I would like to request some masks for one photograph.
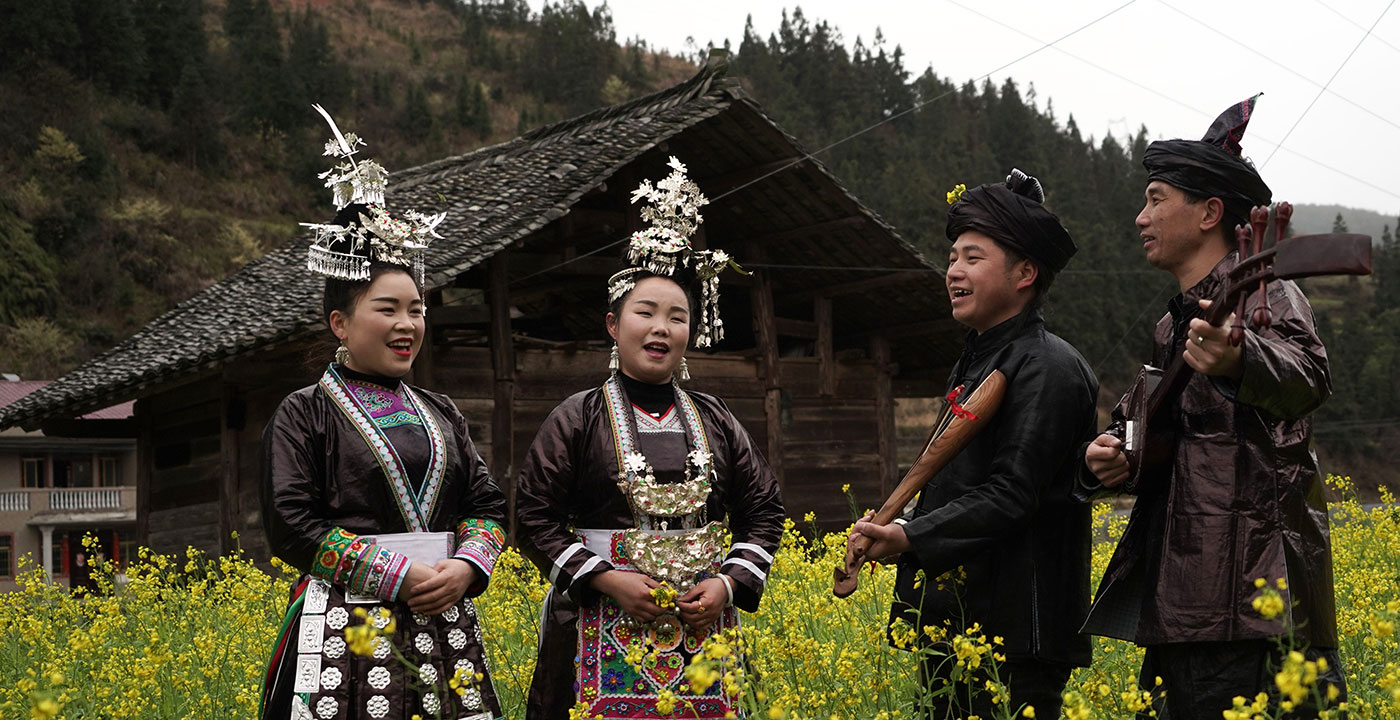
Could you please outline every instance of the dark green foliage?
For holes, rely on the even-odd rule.
[[[224,27],[229,39],[230,57],[225,71],[226,86],[230,88],[232,105],[237,109],[237,121],[243,130],[260,130],[264,128],[286,129],[299,125],[304,113],[293,99],[293,89],[287,72],[280,31],[269,0],[232,0],[226,8]]]
[[[0,266],[0,325],[13,325],[19,318],[50,314],[55,308],[59,291],[54,259],[34,242],[31,226],[16,214],[9,203],[0,203],[0,255],[6,259]]]
[[[610,10],[604,4],[591,11],[579,0],[565,0],[559,3],[546,2],[532,31],[530,60],[522,69],[526,86],[544,101],[560,104],[568,115],[584,111],[599,105],[599,93],[609,75],[613,75],[619,59]]]

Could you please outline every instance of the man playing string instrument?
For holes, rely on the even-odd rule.
[[[1130,640],[1147,647],[1139,685],[1153,690],[1158,718],[1217,720],[1238,695],[1252,700],[1258,692],[1274,688],[1273,676],[1282,657],[1275,639],[1289,633],[1311,661],[1321,658],[1318,688],[1335,687],[1333,703],[1346,699],[1338,655],[1328,519],[1309,416],[1331,394],[1328,365],[1308,300],[1292,281],[1271,281],[1266,295],[1272,326],[1245,330],[1240,344],[1228,342],[1232,319],[1213,326],[1200,316],[1239,259],[1233,229],[1247,220],[1252,206],[1269,204],[1272,194],[1253,165],[1242,157],[1240,143],[1257,96],[1222,113],[1201,141],[1175,140],[1152,142],[1143,156],[1149,179],[1145,206],[1136,218],[1148,262],[1174,275],[1180,289],[1155,327],[1153,365],[1160,368],[1181,356],[1195,373],[1167,415],[1176,444],[1174,456],[1164,464],[1164,480],[1130,488],[1137,496],[1130,521],[1105,574],[1083,631]],[[1087,489],[1128,489],[1129,467],[1122,449],[1128,410],[1125,402],[1115,411],[1113,424],[1085,449]],[[1276,591],[1283,601],[1272,609],[1255,601]]]
[[[1073,500],[1082,445],[1095,435],[1097,380],[1079,352],[1046,329],[1039,307],[1055,273],[1063,269],[1077,248],[1055,215],[1043,207],[1044,192],[1037,180],[1014,169],[1005,184],[991,184],[952,194],[946,236],[953,242],[945,279],[954,318],[971,329],[964,350],[947,381],[947,390],[964,389],[964,399],[996,369],[1009,381],[1001,405],[985,427],[926,485],[908,522],[883,525],[859,521],[853,531],[873,541],[867,555],[870,559],[899,554],[896,596],[892,617],[912,625],[925,645],[931,638],[922,628],[931,627],[948,639],[978,622],[986,638],[1001,637],[999,676],[1009,684],[1009,707],[1034,706],[1036,717],[1058,718],[1063,688],[1073,668],[1091,662],[1090,642],[1074,628],[1088,605],[1090,523],[1088,507]],[[983,679],[952,681],[953,663],[934,650],[921,663],[921,678],[928,691],[920,708],[929,718],[992,716],[993,701]],[[962,566],[966,579],[939,579]]]

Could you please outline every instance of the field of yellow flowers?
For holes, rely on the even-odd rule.
[[[242,558],[167,557],[147,553],[125,570],[125,583],[85,598],[42,582],[37,568],[27,568],[23,591],[0,596],[0,718],[54,718],[256,718],[264,663],[284,608],[290,575],[270,576]],[[767,718],[877,720],[909,718],[917,683],[913,656],[888,646],[884,631],[894,571],[881,567],[865,574],[855,597],[839,602],[830,594],[831,572],[845,552],[843,535],[809,536],[789,523],[759,614],[744,617],[744,641],[752,664],[747,691]],[[1350,696],[1351,718],[1400,718],[1400,650],[1395,631],[1400,618],[1400,505],[1387,493],[1379,507],[1364,508],[1353,499],[1333,504],[1333,541],[1339,621]],[[517,555],[507,551],[479,608],[487,624],[495,681],[509,718],[520,718],[534,662],[538,608],[546,590],[534,569]],[[1075,673],[1067,690],[1065,716],[1073,720],[1126,718],[1142,704],[1143,691],[1135,685],[1140,650],[1120,641],[1096,641],[1094,664]],[[1100,573],[1126,520],[1103,504],[1094,515],[1104,541],[1094,549],[1095,577]],[[995,656],[994,645],[973,633],[963,640],[967,656]],[[1250,710],[1248,702],[1221,716],[1245,720],[1269,716]],[[1280,686],[1306,680],[1302,665],[1279,674]],[[1332,477],[1328,482],[1344,496],[1350,491],[1347,479]]]

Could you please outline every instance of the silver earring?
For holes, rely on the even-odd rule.
[[[609,367],[610,371],[615,372],[619,370],[620,364],[620,356],[619,349],[616,343],[614,343],[611,349],[609,361]]]
[[[336,350],[334,354],[334,359],[336,363],[343,365],[347,365],[350,359],[350,352],[344,344],[341,344]]]
[[[690,381],[691,377],[688,370],[688,364],[686,358],[682,357],[678,366],[680,381]]]

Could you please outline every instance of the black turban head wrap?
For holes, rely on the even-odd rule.
[[[1143,161],[1149,180],[1159,180],[1200,197],[1217,197],[1222,200],[1226,214],[1237,223],[1245,222],[1253,206],[1270,204],[1272,192],[1253,165],[1242,157],[1241,142],[1259,94],[1227,109],[1217,118],[1200,141],[1179,139],[1156,141],[1147,146]]]
[[[947,239],[955,242],[960,235],[969,231],[981,232],[1005,247],[1025,255],[1053,274],[1062,270],[1078,249],[1056,215],[1044,207],[1045,194],[1039,180],[1014,168],[1004,183],[983,185],[964,191],[950,209],[946,230]]]

